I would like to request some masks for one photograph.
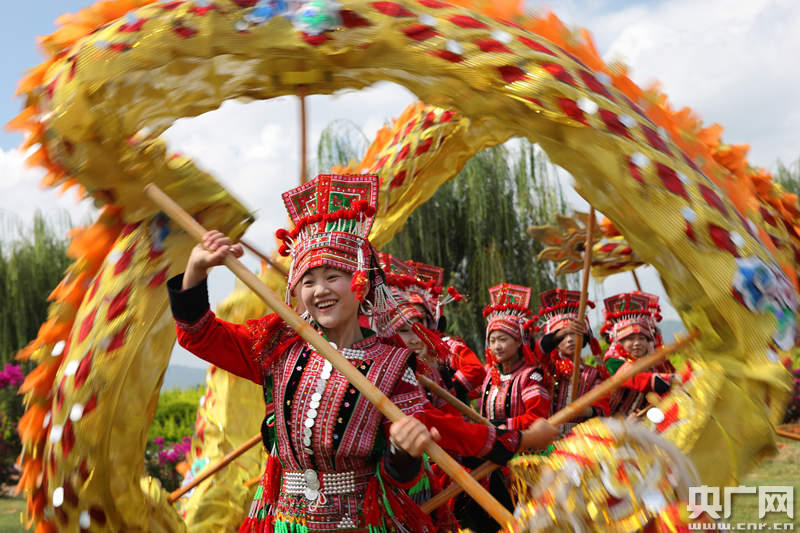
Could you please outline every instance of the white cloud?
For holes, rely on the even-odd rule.
[[[724,141],[734,144],[751,144],[750,163],[772,169],[777,158],[789,163],[800,157],[797,122],[800,118],[800,101],[795,95],[800,79],[800,71],[793,67],[794,58],[800,49],[800,3],[793,0],[753,0],[741,1],[719,0],[675,0],[613,8],[613,3],[583,0],[554,5],[553,11],[569,23],[584,26],[593,31],[600,51],[607,58],[623,57],[631,67],[632,79],[644,87],[654,80],[659,80],[674,107],[692,107],[707,124],[717,122],[725,128]]]
[[[27,168],[25,164],[25,154],[16,149],[0,150],[0,219],[11,227],[18,225],[26,226],[31,223],[34,213],[38,210],[50,217],[60,218],[66,212],[74,224],[86,223],[94,210],[89,202],[78,203],[76,188],[61,194],[51,188],[46,190],[38,185],[44,174],[44,170]]]

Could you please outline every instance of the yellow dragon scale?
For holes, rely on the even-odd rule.
[[[671,112],[661,94],[640,91],[621,69],[604,66],[585,37],[570,33],[553,17],[515,18],[516,25],[434,0],[386,2],[342,1],[343,26],[320,36],[306,36],[281,17],[240,29],[248,0],[213,2],[104,1],[64,21],[64,27],[42,41],[52,57],[21,82],[27,108],[10,126],[29,131],[28,145],[41,144],[30,163],[47,167],[46,185],[80,186],[101,203],[113,204],[118,223],[97,230],[115,244],[85,252],[70,273],[86,282],[74,287],[65,280],[50,320],[23,355],[42,363],[23,386],[29,408],[23,423],[23,487],[28,493],[30,514],[42,530],[78,531],[88,520],[90,530],[177,531],[185,527],[158,488],[142,476],[141,456],[173,337],[163,287],[149,285],[156,274],[178,272],[191,245],[185,235],[165,227],[141,191],[146,182],[156,182],[206,225],[239,236],[251,219],[243,207],[188,159],[169,153],[157,136],[178,118],[214,109],[227,99],[242,97],[264,99],[297,92],[299,84],[308,95],[361,88],[383,79],[403,84],[433,107],[410,110],[406,128],[376,145],[359,169],[380,173],[382,210],[372,233],[376,246],[389,241],[410,214],[480,149],[519,135],[541,144],[552,160],[571,172],[582,196],[610,218],[642,260],[658,268],[671,299],[687,326],[704,332],[695,354],[716,369],[705,403],[714,410],[713,425],[684,402],[670,398],[696,426],[697,440],[681,439],[677,428],[662,428],[692,457],[701,458],[711,436],[730,460],[702,478],[709,485],[728,482],[775,441],[771,427],[788,395],[788,375],[770,356],[772,341],[794,326],[795,300],[782,315],[780,306],[747,307],[734,298],[732,286],[743,267],[736,258],[752,258],[796,284],[797,199],[782,193],[765,174],[748,168],[741,148],[721,145],[717,128],[704,129],[688,112]],[[493,2],[480,7],[490,15],[512,18],[517,2]],[[103,320],[112,304],[126,287],[130,291],[124,309],[111,320]],[[728,435],[743,434],[748,427],[757,429],[739,455]],[[96,406],[65,427],[76,405],[88,405],[94,394]],[[88,352],[95,355],[80,388],[74,381]],[[133,247],[128,266],[112,276],[118,262]],[[72,330],[68,350],[55,349],[68,332]],[[698,372],[693,384],[699,387],[712,375]],[[95,276],[100,281],[96,293],[87,292]],[[154,258],[148,251],[155,246],[167,250]]]

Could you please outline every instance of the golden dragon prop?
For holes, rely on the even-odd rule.
[[[65,188],[77,186],[105,208],[95,224],[74,234],[70,252],[76,261],[52,296],[50,316],[37,337],[19,356],[39,363],[22,386],[28,410],[19,425],[23,442],[21,487],[28,496],[28,515],[39,531],[182,531],[186,527],[158,485],[144,476],[141,459],[174,335],[163,282],[182,268],[192,242],[154,210],[142,193],[143,184],[153,181],[208,226],[239,237],[253,218],[236,199],[188,159],[169,152],[159,137],[177,118],[199,115],[234,97],[266,99],[288,94],[326,94],[388,80],[404,85],[429,105],[408,110],[399,126],[383,131],[357,170],[381,175],[381,211],[371,236],[377,247],[389,241],[409,215],[481,149],[520,135],[540,144],[552,160],[573,174],[578,192],[614,223],[641,260],[656,267],[686,327],[702,330],[693,382],[712,416],[675,397],[658,429],[696,459],[713,445],[725,460],[702,472],[705,484],[733,482],[752,461],[774,445],[774,425],[788,395],[789,379],[774,353],[794,343],[799,239],[797,197],[783,193],[766,172],[747,165],[746,147],[722,145],[720,127],[704,128],[691,110],[672,111],[663,94],[635,86],[622,66],[603,64],[587,33],[570,31],[553,15],[523,16],[518,1],[477,2],[428,0],[303,2],[330,17],[308,20],[267,13],[256,0],[106,0],[59,20],[60,29],[40,41],[48,59],[20,81],[26,108],[9,126],[27,132],[25,147],[39,146],[28,162],[48,169],[44,185]]]

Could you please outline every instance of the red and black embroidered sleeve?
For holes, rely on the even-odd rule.
[[[180,345],[199,357],[227,371],[261,385],[268,370],[268,365],[263,364],[264,353],[270,348],[281,348],[283,343],[275,347],[274,341],[286,337],[287,342],[292,335],[282,334],[283,323],[268,316],[256,322],[260,324],[255,326],[232,323],[217,318],[209,308],[207,284],[205,280],[190,289],[182,290],[182,274],[167,281],[171,307],[176,323],[178,341]],[[277,349],[270,353],[277,353]]]
[[[484,366],[473,351],[464,344],[459,342],[454,347],[453,353],[455,362],[454,367],[456,371],[455,378],[467,391],[471,397],[478,397],[480,387],[486,375],[486,370]]]
[[[549,415],[551,408],[551,399],[548,391],[543,385],[544,380],[541,372],[534,370],[525,373],[521,378],[524,382],[520,383],[521,389],[521,398],[524,410],[522,414],[507,419],[506,424],[509,429],[525,430],[539,418],[545,418]]]

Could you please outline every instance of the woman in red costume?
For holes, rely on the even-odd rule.
[[[581,339],[582,347],[589,344],[594,355],[599,356],[601,347],[592,335],[587,317],[582,323],[577,321],[580,301],[580,292],[562,289],[553,289],[539,294],[542,306],[539,310],[538,317],[544,324],[544,334],[535,344],[537,357],[545,370],[545,385],[551,393],[551,413],[555,413],[602,382],[609,375],[603,364],[595,368],[582,362],[578,376],[579,380],[576,399],[571,397],[572,391],[573,360],[575,349],[576,337]],[[608,398],[605,398],[586,408],[578,422],[596,416],[608,416],[610,412]],[[562,425],[562,434],[568,433],[575,423]],[[588,301],[586,306],[595,307],[592,302]],[[541,330],[537,325],[536,330]]]
[[[291,232],[280,229],[281,252],[292,257],[286,297],[294,291],[306,310],[303,317],[409,416],[392,424],[315,350],[274,314],[241,325],[218,320],[208,306],[206,270],[222,263],[226,254],[241,255],[243,250],[220,233],[211,231],[192,251],[185,273],[167,282],[180,344],[208,362],[271,389],[275,402],[275,440],[261,487],[241,531],[306,533],[312,531],[380,532],[385,531],[435,531],[435,527],[406,494],[422,477],[420,454],[432,437],[445,447],[470,455],[482,455],[502,464],[523,444],[549,442],[551,428],[539,424],[538,432],[494,431],[479,425],[470,426],[429,406],[420,389],[406,349],[387,343],[393,308],[368,236],[375,212],[378,186],[376,176],[321,176],[282,195],[295,227]],[[359,315],[369,314],[379,330],[376,334],[360,326]],[[455,420],[460,431],[449,431]]]
[[[422,366],[419,370],[465,403],[472,397],[476,397],[485,376],[484,366],[472,350],[468,348],[462,339],[444,334],[446,319],[443,314],[444,306],[463,298],[453,287],[443,290],[444,272],[442,268],[411,261],[403,261],[388,254],[380,253],[381,263],[398,310],[393,326],[404,343],[417,357]],[[447,403],[428,394],[429,398],[437,408],[447,408]]]
[[[609,372],[614,375],[620,368],[628,367],[637,359],[652,352],[663,344],[657,323],[661,318],[657,296],[636,291],[618,294],[604,300],[606,321],[600,333],[607,334],[611,344],[604,357],[604,362]],[[641,372],[629,380],[616,392],[610,397],[611,412],[626,415],[636,414],[648,404],[646,396],[649,392],[664,394],[669,391],[671,384],[680,380],[670,362],[666,361],[653,371]]]
[[[543,371],[536,363],[533,353],[528,345],[528,334],[532,325],[530,305],[531,288],[505,283],[489,289],[491,303],[482,311],[488,322],[486,333],[486,364],[487,375],[481,387],[481,414],[500,429],[513,429],[526,428],[538,421],[543,423],[550,411],[550,396],[544,384]],[[465,494],[456,500],[455,513],[463,527],[478,531],[498,531],[499,525],[481,509]],[[497,469],[489,478],[488,487],[491,493],[508,508],[512,508],[512,503],[506,483],[507,476]],[[469,461],[468,466],[477,466]]]
[[[550,413],[551,398],[545,384],[545,376],[528,345],[528,334],[533,323],[529,307],[531,288],[510,284],[502,284],[489,289],[491,303],[483,311],[488,321],[486,358],[487,364],[487,376],[481,388],[481,413],[499,427],[511,429],[527,427],[539,418],[546,418]]]

